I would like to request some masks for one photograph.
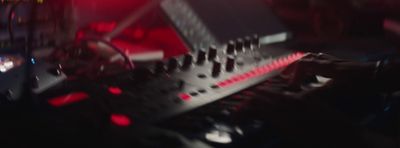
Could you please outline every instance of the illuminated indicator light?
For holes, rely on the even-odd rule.
[[[226,82],[222,82],[218,83],[218,86],[225,86],[226,84]]]
[[[188,94],[186,93],[182,93],[178,95],[178,97],[185,101],[189,101],[191,98],[192,97]]]
[[[248,78],[252,76],[250,73],[245,73],[244,76]]]
[[[278,66],[276,62],[271,63],[270,65],[272,69],[276,69]]]
[[[230,83],[221,82],[221,83],[216,84],[220,87],[226,87],[230,85],[231,84],[233,83],[228,84]]]
[[[248,76],[249,74],[248,78],[254,77],[256,74],[255,73],[251,71],[252,72],[248,72]]]
[[[285,58],[290,61],[291,61],[295,59],[297,57],[294,55],[289,55],[289,56]]]
[[[218,86],[222,87],[226,87],[236,83],[250,79],[256,77],[269,73],[275,70],[280,69],[289,65],[290,64],[303,57],[304,54],[300,53],[296,53],[286,57],[280,58],[274,61],[269,64],[259,67],[256,68],[246,73],[239,75],[233,77],[217,84]]]
[[[231,78],[216,84],[219,86],[222,87],[226,87],[236,83],[250,79],[256,77],[267,74],[275,70],[280,69],[289,65],[290,64],[303,57],[305,55],[302,53],[298,52],[278,59],[273,61],[270,63],[260,67],[255,68],[252,70],[243,74],[231,77]]]
[[[263,69],[267,72],[270,72],[271,70],[271,68],[270,67],[266,67]]]
[[[128,116],[120,114],[112,114],[110,118],[111,122],[115,125],[119,126],[124,127],[130,126],[132,123],[131,119]]]
[[[263,73],[264,72],[263,69],[259,68],[258,67],[255,71],[257,72],[255,73]]]
[[[109,93],[113,94],[114,95],[121,95],[122,94],[122,90],[118,87],[109,87],[108,89]]]
[[[242,80],[237,76],[235,77],[234,78],[233,76],[232,81],[236,82]]]
[[[240,75],[239,78],[241,80],[247,79],[248,77],[244,75]]]
[[[32,64],[36,64],[36,60],[33,58],[31,58],[31,62]]]
[[[75,93],[70,93],[66,95],[53,98],[48,100],[48,103],[54,107],[60,107],[75,103],[86,99],[89,98],[88,94],[87,94],[83,92],[73,92]]]
[[[288,63],[282,58],[278,60],[278,64],[280,68],[281,67],[284,66]]]
[[[229,80],[226,80],[226,83],[230,84],[228,83],[233,83],[235,82],[231,79],[227,79]]]
[[[281,66],[281,62],[280,59],[278,59],[273,63],[277,66],[275,67],[280,67]]]
[[[225,83],[225,86],[228,86],[233,84],[237,82],[231,80],[227,80]]]

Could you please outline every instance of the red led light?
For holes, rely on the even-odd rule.
[[[237,77],[241,80],[244,80],[248,78],[248,77],[245,76],[245,75],[241,75]]]
[[[236,76],[237,77],[233,77],[232,80],[232,81],[237,82],[241,80],[242,79],[240,79]]]
[[[131,119],[128,116],[120,114],[112,114],[110,118],[111,122],[115,125],[119,126],[124,127],[130,126],[132,123]]]
[[[122,90],[118,87],[109,87],[108,90],[111,94],[116,95],[121,95],[122,94]]]
[[[185,101],[189,101],[191,98],[192,97],[188,94],[186,93],[182,93],[178,95],[179,97],[180,98]]]
[[[216,84],[220,87],[227,87],[234,84],[247,80],[263,75],[267,74],[275,70],[277,70],[287,66],[290,64],[303,57],[304,54],[299,52],[300,53],[296,53],[289,55],[290,56],[280,58],[270,63],[254,69],[250,71],[243,74],[234,76],[228,79],[218,83]]]
[[[87,94],[83,92],[73,92],[75,93],[70,93],[66,95],[56,97],[48,100],[48,103],[54,107],[60,107],[64,106],[81,101],[86,99],[89,98],[88,94]]]
[[[227,84],[223,82],[221,82],[215,85],[219,86],[217,87],[226,87]]]

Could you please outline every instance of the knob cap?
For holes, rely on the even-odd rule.
[[[252,38],[248,36],[246,37],[245,38],[244,43],[244,47],[247,49],[251,49],[252,47]]]
[[[158,74],[162,73],[166,71],[164,63],[162,61],[158,61],[155,66],[155,68],[154,72],[157,74]]]
[[[235,62],[236,62],[234,57],[233,56],[229,56],[227,59],[226,66],[226,71],[231,72],[233,72],[235,68]]]
[[[183,61],[182,69],[186,70],[190,68],[192,66],[193,60],[193,56],[189,54],[187,55],[185,55]]]
[[[227,46],[226,47],[226,53],[229,54],[235,54],[235,42],[233,41],[229,41]]]
[[[236,42],[235,46],[237,51],[239,52],[243,52],[244,42],[242,39],[238,39]]]
[[[215,59],[217,56],[217,48],[215,46],[211,46],[209,49],[208,54],[208,60],[211,61],[215,60]]]
[[[206,59],[206,52],[204,50],[200,50],[198,51],[197,60],[197,64],[200,65],[204,64],[204,63]]]
[[[170,72],[174,71],[178,68],[179,64],[178,60],[175,58],[171,58],[168,63],[168,71]]]
[[[258,35],[254,35],[252,39],[252,43],[255,47],[259,47],[260,45],[259,36]]]
[[[219,61],[215,61],[213,62],[212,73],[212,77],[218,77],[220,75],[221,71],[221,63]]]

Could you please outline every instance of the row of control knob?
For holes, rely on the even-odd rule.
[[[171,58],[167,63],[160,61],[156,63],[154,72],[156,73],[173,72],[180,68],[180,69],[184,71],[188,70],[195,64],[200,66],[205,64],[208,61],[212,62],[212,75],[213,77],[217,77],[220,73],[222,70],[222,66],[221,62],[217,60],[217,49],[213,47],[210,47],[210,49],[208,53],[204,51],[199,51],[197,55],[197,61],[195,62],[194,56],[190,54],[188,54],[183,57],[182,64],[180,64],[179,60],[175,58]],[[236,63],[235,58],[234,56],[228,56],[226,60],[225,70],[228,72],[233,72],[235,68]]]
[[[218,77],[221,73],[223,69],[222,70],[222,66],[221,62],[217,61],[213,61],[212,69],[211,73],[212,77]],[[233,72],[235,69],[236,61],[234,57],[232,56],[228,56],[226,61],[225,70],[225,71],[229,72]]]
[[[218,58],[218,49],[214,46],[210,46],[208,52],[204,50],[199,50],[197,54],[196,61],[194,56],[190,54],[185,55],[183,58],[182,64],[175,58],[171,58],[166,64],[161,61],[157,62],[155,68],[155,73],[173,72],[180,68],[180,69],[184,71],[188,70],[195,64],[200,66],[205,64],[207,62],[212,62],[211,76],[218,77],[222,71],[222,65]],[[245,39],[239,39],[236,41],[231,41],[227,44],[226,49],[227,57],[225,65],[225,71],[229,72],[233,72],[235,70],[236,62],[234,55],[239,52],[243,52],[247,49],[252,49],[259,46],[259,39],[256,35],[252,37],[245,37]]]
[[[226,53],[232,55],[230,54],[234,54],[238,52],[243,52],[247,49],[253,49],[253,47],[258,47],[260,43],[259,42],[259,37],[256,35],[252,37],[245,37],[243,41],[243,39],[238,39],[235,41],[232,40],[228,42],[226,50]]]

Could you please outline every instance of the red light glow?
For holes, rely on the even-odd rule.
[[[190,95],[185,93],[182,93],[178,95],[179,97],[180,98],[184,101],[188,101],[192,98],[191,97]]]
[[[53,98],[49,100],[48,99],[48,103],[54,107],[60,107],[72,104],[78,102],[79,102],[88,98],[89,98],[89,95],[83,92],[73,92],[75,93],[70,93],[66,95],[62,96],[60,96]]]
[[[89,25],[90,29],[100,33],[105,33],[113,31],[114,29],[117,25],[118,24],[114,21],[110,22],[102,22],[92,23]]]
[[[128,116],[120,114],[112,114],[110,118],[111,122],[115,125],[119,126],[124,127],[130,126],[132,123],[132,121]]]
[[[289,55],[290,56],[280,58],[272,62],[262,66],[254,68],[254,69],[243,74],[233,76],[230,78],[223,81],[217,83],[218,86],[222,88],[224,87],[228,87],[235,84],[251,79],[257,77],[267,74],[274,71],[285,67],[298,60],[304,56],[304,54],[299,52]]]
[[[110,93],[114,95],[121,95],[123,91],[118,87],[109,87],[108,89],[109,93]]]

